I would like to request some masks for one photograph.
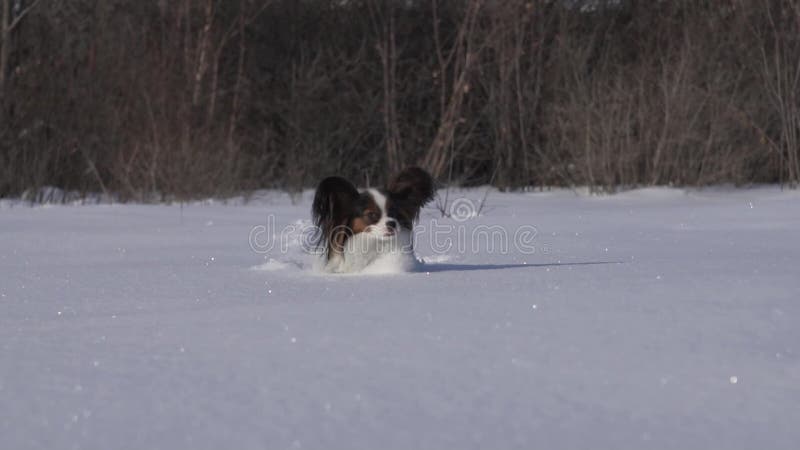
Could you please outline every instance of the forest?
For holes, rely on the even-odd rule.
[[[0,0],[0,197],[27,196],[47,186],[82,193],[104,193],[125,201],[153,201],[233,195],[271,187],[296,192],[313,186],[321,177],[337,173],[365,185],[378,185],[403,166],[420,165],[445,186],[491,185],[504,190],[587,185],[593,192],[614,192],[627,187],[774,184],[793,187],[800,181],[800,0],[571,0]]]

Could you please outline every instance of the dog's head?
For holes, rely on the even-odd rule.
[[[419,214],[421,208],[434,197],[434,182],[430,175],[422,169],[413,167],[401,171],[384,189],[369,189],[359,192],[352,183],[341,177],[329,177],[321,181],[316,191],[312,207],[312,217],[319,231],[317,246],[324,249],[326,259],[337,253],[341,253],[348,238],[356,234],[365,233],[377,239],[391,239],[404,229],[410,231]]]

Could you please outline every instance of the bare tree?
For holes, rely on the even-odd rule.
[[[141,0],[0,0],[0,196],[17,195],[49,186],[81,192],[99,192],[142,201],[231,194],[268,186],[301,192],[323,176],[335,173],[376,185],[406,164],[421,164],[448,186],[489,184],[504,189],[584,185],[599,193],[632,186],[762,182],[800,184],[800,0],[681,2],[511,0],[503,1],[463,0]]]
[[[471,88],[469,78],[484,44],[476,42],[475,30],[477,18],[482,6],[482,0],[469,0],[455,38],[455,42],[448,51],[442,49],[438,25],[437,0],[432,0],[434,19],[434,38],[436,42],[436,51],[438,66],[438,75],[441,79],[440,109],[438,129],[421,163],[436,179],[444,173],[453,150],[453,142],[465,99]]]
[[[402,144],[397,107],[398,97],[397,75],[398,53],[396,23],[396,3],[392,1],[370,0],[367,5],[376,34],[379,38],[375,46],[380,58],[382,71],[383,101],[382,111],[385,133],[385,143],[387,167],[389,173],[396,173],[403,167],[403,159]]]
[[[23,4],[22,0],[2,0],[2,4],[0,4],[0,106],[3,101],[9,67],[9,59],[12,49],[11,35],[17,27],[29,12],[36,7],[40,0],[34,0],[26,6]]]

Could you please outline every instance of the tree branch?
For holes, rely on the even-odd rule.
[[[34,0],[30,5],[25,8],[19,13],[9,25],[6,31],[4,32],[9,33],[14,30],[16,26],[18,26],[22,19],[36,6],[42,1],[40,0]]]

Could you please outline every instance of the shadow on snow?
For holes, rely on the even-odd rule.
[[[522,264],[477,264],[473,265],[459,264],[446,264],[424,263],[415,272],[432,272],[471,271],[496,270],[522,268],[566,267],[579,266],[597,265],[624,264],[624,261],[590,261],[588,262],[570,262],[548,263]]]

